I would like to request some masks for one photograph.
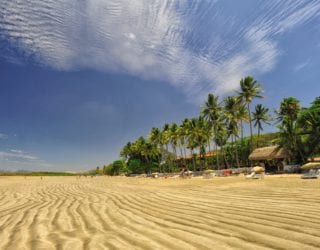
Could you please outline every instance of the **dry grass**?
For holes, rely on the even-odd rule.
[[[196,178],[189,180],[172,179],[116,178],[104,177],[75,179],[75,177],[44,177],[42,181],[39,177],[0,177],[0,249],[169,249],[320,249],[320,180],[303,180],[296,176],[286,176],[266,176],[264,180],[246,180],[242,177],[224,177],[207,180]]]

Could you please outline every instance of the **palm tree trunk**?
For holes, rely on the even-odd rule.
[[[221,145],[221,149],[223,156],[224,162],[227,168],[229,168],[228,159],[227,161],[226,155],[224,149],[223,145],[222,147]]]
[[[234,144],[233,135],[231,135],[231,166],[233,169],[234,165]]]
[[[240,168],[239,158],[237,146],[236,141],[236,136],[235,139],[235,149],[236,159],[237,167]]]
[[[252,152],[253,148],[253,139],[252,128],[252,124],[251,115],[250,106],[248,102],[247,105],[249,117],[250,131],[250,153]],[[250,166],[252,166],[252,163],[250,159],[249,162]]]
[[[199,148],[199,152],[200,166],[200,171],[202,171],[203,165],[203,156],[201,148],[201,145]]]
[[[192,160],[193,164],[193,170],[194,172],[196,167],[195,166],[195,161],[193,151],[193,149],[191,149]]]
[[[215,150],[216,156],[216,168],[219,169],[219,164],[220,166],[219,162],[218,147],[217,143],[214,141],[215,147],[216,152]],[[215,127],[214,126],[215,140],[216,138],[217,132],[217,128]]]
[[[160,144],[160,153],[159,164],[158,162],[159,166],[158,165],[159,169],[159,173],[161,173],[162,169],[161,171],[161,163],[163,160],[163,155],[164,149],[162,144]]]
[[[208,165],[210,165],[210,153],[211,149],[210,144],[210,140],[208,140]]]
[[[248,101],[247,105],[249,117],[250,131],[250,136],[251,142],[250,149],[252,150],[253,143],[253,139],[252,124],[251,116],[250,105]]]
[[[258,134],[257,147],[259,147],[260,131],[259,125],[258,127]]]
[[[185,159],[183,155],[183,151],[181,146],[180,149],[180,153],[181,161],[182,165],[185,165]],[[180,165],[181,167],[181,164]]]
[[[244,135],[243,134],[243,121],[241,118],[240,122],[241,132],[241,142],[243,142]]]

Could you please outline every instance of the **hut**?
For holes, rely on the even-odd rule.
[[[288,157],[288,156],[284,148],[280,146],[276,145],[275,146],[271,146],[259,148],[255,149],[249,156],[249,160],[254,161],[256,161],[266,163],[266,170],[272,171],[273,170],[279,171],[283,171],[284,163],[284,159]]]

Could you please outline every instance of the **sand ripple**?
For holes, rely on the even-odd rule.
[[[218,178],[211,180],[196,179],[188,180],[167,179],[163,180],[100,177],[92,178],[58,177],[46,177],[41,180],[39,177],[0,177],[0,249],[170,249],[320,249],[320,180],[302,180],[297,176],[268,176],[263,180],[246,180],[242,177]]]

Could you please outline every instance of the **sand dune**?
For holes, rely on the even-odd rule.
[[[40,177],[0,177],[0,249],[155,249],[320,249],[320,180],[302,180],[297,176],[268,176],[263,180],[246,180],[242,177],[215,178],[211,180],[195,179],[188,180],[170,179],[117,178],[103,177],[90,178],[62,177],[44,177],[41,181]]]

